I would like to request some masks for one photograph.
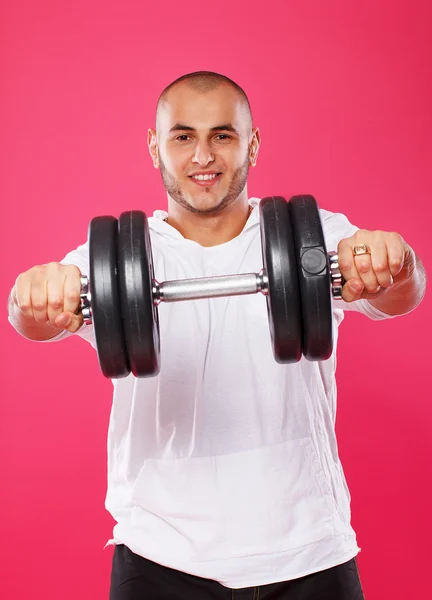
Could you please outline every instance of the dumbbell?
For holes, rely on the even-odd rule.
[[[266,297],[270,332],[275,360],[280,363],[298,362],[302,355],[312,361],[329,359],[333,349],[332,298],[340,298],[343,282],[339,271],[336,252],[327,253],[318,206],[313,196],[294,196],[288,203],[283,197],[270,197],[262,199],[259,205],[263,267],[260,272],[160,282],[155,279],[149,229],[146,215],[141,211],[122,212],[118,220],[110,216],[95,217],[89,225],[89,277],[82,277],[81,308],[86,324],[93,322],[99,362],[103,374],[112,379],[126,376],[131,372],[138,377],[157,375],[160,368],[160,350],[158,306],[161,302],[172,302],[237,295],[263,293]]]

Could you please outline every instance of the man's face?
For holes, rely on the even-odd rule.
[[[223,84],[211,91],[200,93],[185,84],[179,84],[171,89],[166,100],[162,105],[158,113],[156,132],[149,131],[149,146],[155,166],[160,168],[164,185],[170,197],[178,204],[189,211],[210,214],[217,214],[243,194],[247,197],[246,184],[250,164],[254,166],[259,144],[259,132],[251,129],[249,113],[239,94],[231,87]]]

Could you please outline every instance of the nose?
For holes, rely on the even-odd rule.
[[[208,142],[203,141],[197,143],[192,161],[193,163],[198,164],[203,167],[207,166],[210,163],[214,161],[214,157],[210,149]]]

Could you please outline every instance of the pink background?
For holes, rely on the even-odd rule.
[[[346,213],[360,227],[399,231],[421,256],[430,272],[432,94],[431,0],[303,1],[246,2],[114,2],[4,0],[0,9],[1,79],[1,178],[3,272],[0,291],[4,302],[17,275],[35,264],[58,259],[85,239],[88,221],[97,214],[116,214],[125,209],[165,207],[166,199],[159,175],[153,168],[146,147],[146,129],[154,124],[155,100],[164,86],[181,74],[199,69],[216,70],[234,78],[248,92],[263,139],[257,168],[250,173],[250,195],[313,193],[322,207]],[[95,352],[78,338],[58,345],[37,345],[21,338],[8,326],[5,310],[1,321],[1,383],[0,424],[1,495],[0,594],[3,599],[100,600],[107,598],[112,549],[102,550],[111,533],[112,522],[104,507],[106,475],[106,439],[112,385],[100,375]],[[417,312],[391,322],[374,323],[359,315],[348,315],[342,327],[338,364],[339,400],[338,430],[341,455],[352,494],[353,521],[362,550],[359,560],[367,600],[424,598],[430,586],[432,415],[430,385],[431,303],[429,294]]]

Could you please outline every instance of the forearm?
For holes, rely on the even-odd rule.
[[[375,299],[369,299],[368,302],[373,306],[382,312],[391,315],[401,315],[409,312],[418,306],[424,297],[426,289],[426,274],[424,266],[419,258],[415,256],[415,264],[411,267],[409,276],[403,281],[399,282],[395,282],[393,286],[387,289],[384,294]]]

